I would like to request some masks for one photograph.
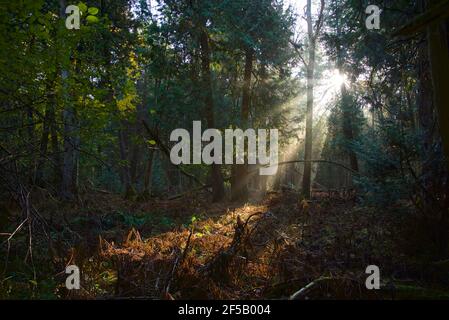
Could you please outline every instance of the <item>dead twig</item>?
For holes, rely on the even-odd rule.
[[[194,227],[192,225],[186,244],[181,257],[180,259],[180,255],[177,256],[173,265],[173,267],[167,280],[167,283],[165,287],[164,293],[165,297],[171,297],[170,292],[169,294],[171,284],[175,274],[178,268],[178,266],[182,265],[185,260],[186,256],[187,256],[190,245],[191,239],[194,231]]]
[[[289,300],[297,300],[301,299],[314,287],[318,284],[325,281],[332,280],[335,278],[327,277],[321,277],[311,282],[307,285],[296,292],[290,296]]]

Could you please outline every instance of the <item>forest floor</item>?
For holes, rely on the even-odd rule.
[[[46,236],[33,238],[33,251],[27,253],[27,235],[24,231],[12,239],[5,261],[4,277],[0,287],[0,297],[11,298],[128,299],[286,299],[302,288],[308,287],[296,295],[296,299],[382,299],[449,298],[446,263],[430,264],[417,255],[413,242],[404,235],[410,234],[410,216],[403,213],[405,205],[382,210],[358,206],[352,200],[326,194],[315,194],[312,201],[302,201],[294,191],[272,192],[262,199],[244,204],[230,203],[211,204],[206,195],[172,200],[154,200],[146,202],[125,201],[118,195],[96,193],[86,194],[78,205],[49,200],[38,209],[51,221],[52,229]],[[65,266],[76,264],[82,272],[82,289],[77,291],[66,291],[65,286]],[[367,265],[380,266],[382,290],[367,290],[365,285]]]

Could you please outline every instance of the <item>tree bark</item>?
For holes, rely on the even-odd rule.
[[[118,136],[120,156],[122,173],[122,183],[124,187],[125,199],[129,199],[133,197],[135,193],[134,189],[132,185],[130,171],[130,167],[128,159],[128,145],[127,124],[125,121],[121,121],[120,125],[120,129],[118,131]]]
[[[253,69],[254,51],[253,49],[248,47],[245,53],[245,63],[244,80],[242,96],[241,117],[241,126],[243,130],[247,129],[249,124],[249,120],[250,104],[251,104],[250,97],[252,74]],[[231,194],[232,200],[247,201],[249,196],[248,187],[248,166],[246,163],[241,165],[237,164],[233,165],[232,171],[235,173],[234,177],[231,182]]]
[[[202,29],[200,37],[201,53],[202,75],[202,81],[204,90],[203,96],[205,107],[205,111],[207,120],[208,128],[215,128],[214,105],[210,64],[210,50],[208,34],[205,29],[205,23],[202,23],[201,27]],[[221,201],[225,196],[223,178],[221,170],[221,164],[211,164],[212,191],[213,195],[213,202]]]
[[[155,151],[153,150],[149,150],[147,165],[144,178],[144,189],[142,193],[144,198],[149,198],[151,195],[151,186],[153,167],[153,162]]]
[[[346,144],[351,143],[354,139],[353,114],[353,108],[349,100],[349,96],[347,91],[346,84],[343,83],[341,86],[341,95],[342,113],[343,117],[342,122],[342,127],[343,135],[346,141]],[[348,155],[351,169],[358,173],[359,167],[358,160],[357,156],[353,149],[349,146],[345,146],[346,151]],[[338,39],[337,48],[337,67],[340,74],[344,74],[344,70],[343,66],[344,62],[343,53],[343,49]],[[342,34],[341,25],[338,20],[337,25],[337,38],[340,39]],[[337,15],[337,19],[340,19],[340,14],[338,11]]]
[[[308,33],[309,42],[307,71],[307,100],[306,123],[305,148],[305,160],[303,177],[302,192],[303,196],[307,199],[309,199],[311,195],[311,178],[312,162],[309,161],[312,159],[313,135],[313,117],[314,95],[314,84],[315,62],[315,52],[316,48],[315,37],[313,30],[312,19],[312,5],[311,0],[307,0],[307,11],[306,13],[307,17]]]
[[[52,108],[51,104],[54,103],[54,99],[51,97],[45,111],[43,127],[40,142],[39,156],[37,160],[37,163],[35,167],[33,178],[33,184],[37,184],[42,185],[43,183],[43,174],[42,170],[47,156],[48,147],[51,123],[50,122],[50,108]],[[47,86],[47,92],[49,92],[52,86]]]
[[[51,143],[52,151],[52,159],[54,163],[54,173],[53,181],[54,185],[58,186],[61,184],[62,172],[62,163],[60,153],[60,149],[58,136],[57,132],[58,130],[55,115],[55,110],[54,105],[51,107],[49,116],[50,128]]]
[[[448,41],[447,26],[445,20],[428,27],[428,33],[429,53],[431,68],[432,80],[434,91],[434,100],[438,115],[438,121],[443,145],[443,149],[446,157],[447,168],[449,169],[449,88],[449,54]]]
[[[63,147],[64,151],[63,156],[61,190],[61,196],[63,199],[72,200],[74,197],[73,179],[74,171],[74,122],[75,124],[73,103],[70,97],[70,89],[68,85],[69,71],[64,69],[61,72],[63,112]],[[60,0],[60,16],[63,20],[65,18],[66,0]]]
[[[353,115],[353,112],[351,102],[349,98],[345,83],[341,88],[342,103],[343,113],[343,134],[347,143],[353,142],[354,140]],[[353,151],[351,147],[347,146],[347,150],[349,158],[351,169],[357,172],[359,171],[359,167],[358,160],[356,153]]]
[[[143,133],[143,128],[142,121],[147,120],[147,116],[146,105],[148,96],[147,91],[148,78],[146,73],[143,72],[141,81],[139,81],[138,89],[141,96],[143,100],[137,105],[136,112],[136,120],[133,126],[134,141],[132,143],[132,152],[130,164],[130,169],[131,181],[133,185],[137,185],[139,176],[138,172],[144,153],[144,145],[142,145],[141,140]]]

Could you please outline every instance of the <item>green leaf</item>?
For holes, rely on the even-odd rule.
[[[154,140],[148,140],[148,143],[151,145],[156,145],[156,141]]]
[[[97,17],[89,15],[86,19],[88,23],[93,24],[98,23],[99,21],[99,19]]]
[[[150,114],[156,114],[156,110],[152,109],[150,110]]]
[[[88,12],[89,14],[94,16],[98,14],[99,13],[99,9],[95,7],[90,7],[88,10]]]
[[[79,8],[82,13],[83,13],[87,12],[88,8],[86,4],[82,2],[79,2],[78,5]]]

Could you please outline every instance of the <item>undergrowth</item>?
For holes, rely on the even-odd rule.
[[[170,201],[132,202],[110,195],[89,195],[77,206],[61,203],[56,206],[65,214],[52,214],[51,228],[45,236],[36,230],[31,253],[27,244],[29,239],[26,232],[19,232],[10,242],[9,251],[6,244],[1,248],[2,276],[0,298],[67,299],[129,298],[154,299],[283,299],[309,284],[314,284],[301,298],[314,299],[348,299],[449,298],[445,277],[449,264],[425,263],[410,252],[409,230],[411,215],[404,214],[404,208],[394,207],[385,210],[358,206],[346,199],[330,198],[324,194],[317,194],[312,202],[301,201],[295,192],[270,193],[262,202],[244,204],[232,203],[210,204],[206,197]],[[65,266],[76,264],[82,272],[82,290],[70,291],[65,289]],[[369,291],[365,289],[366,267],[372,263],[381,267],[382,291]],[[48,215],[53,205],[47,203],[40,210]]]

